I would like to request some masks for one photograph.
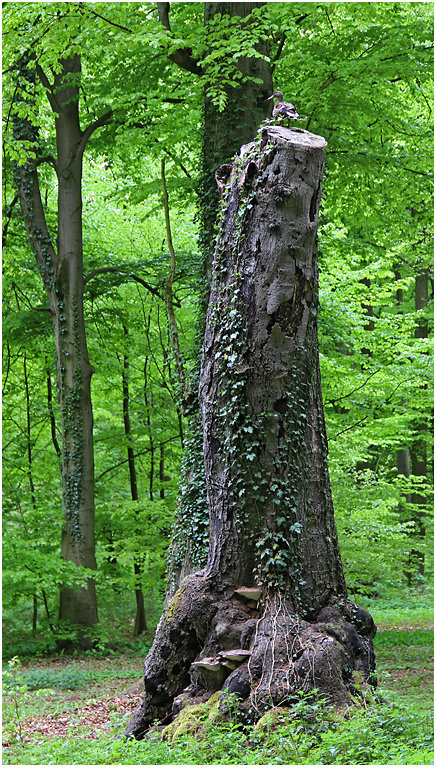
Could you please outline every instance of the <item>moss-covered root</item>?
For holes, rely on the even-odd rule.
[[[150,724],[157,720],[164,720],[171,711],[173,699],[190,683],[189,672],[191,664],[203,646],[208,630],[208,626],[217,610],[219,596],[211,593],[200,575],[193,574],[187,578],[169,604],[158,625],[154,641],[144,663],[144,673],[145,693],[139,706],[134,713],[125,731],[125,735],[141,739],[145,734]]]
[[[183,736],[187,734],[194,734],[205,728],[205,725],[215,722],[219,715],[218,711],[220,690],[209,696],[207,701],[203,703],[195,705],[188,705],[183,708],[173,722],[163,728],[162,735],[163,740],[171,742],[175,741],[179,736]]]
[[[364,683],[368,682],[374,669],[373,638],[376,629],[370,615],[345,598],[333,598],[312,622],[300,619],[284,596],[276,593],[266,597],[262,607],[250,607],[224,588],[219,591],[212,581],[200,575],[193,575],[187,578],[169,605],[158,627],[154,643],[145,661],[144,670],[145,693],[124,734],[141,739],[155,720],[167,723],[174,716],[180,724],[168,730],[168,739],[187,728],[196,730],[198,718],[204,715],[204,704],[218,691],[218,710],[224,716],[234,706],[252,722],[257,720],[267,708],[293,704],[298,691],[319,690],[339,711],[353,705],[357,695],[356,672]],[[196,658],[203,663],[191,664]]]

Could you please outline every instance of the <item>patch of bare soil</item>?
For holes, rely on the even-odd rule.
[[[416,622],[411,625],[407,625],[395,624],[391,621],[385,622],[380,620],[377,624],[377,632],[390,630],[399,631],[408,631],[421,630],[426,631],[434,629],[434,625],[424,626],[420,621]]]
[[[141,693],[134,694],[127,692],[112,698],[106,698],[99,702],[83,705],[74,709],[57,714],[27,718],[22,721],[21,726],[22,740],[28,743],[35,740],[40,736],[45,739],[50,738],[72,736],[75,732],[80,731],[82,737],[91,740],[99,737],[100,733],[109,731],[112,725],[112,718],[115,713],[121,715],[132,714],[139,702]],[[10,746],[7,742],[3,746]]]

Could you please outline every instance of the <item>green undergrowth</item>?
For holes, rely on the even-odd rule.
[[[434,620],[434,603],[433,590],[429,586],[421,591],[413,590],[396,591],[394,594],[376,598],[370,598],[363,596],[357,596],[353,598],[356,603],[370,612],[379,630],[394,629],[423,629],[432,627]]]
[[[23,734],[26,718],[38,713],[62,714],[69,709],[68,702],[75,708],[110,697],[126,689],[126,681],[140,673],[140,660],[121,655],[116,658],[94,659],[72,663],[59,670],[59,661],[53,663],[53,669],[29,665],[6,665],[6,673],[15,675],[15,691],[11,679],[4,691],[4,726],[7,744],[3,756],[3,764],[114,765],[268,765],[306,764],[311,765],[432,765],[433,725],[432,721],[433,681],[432,669],[433,631],[426,627],[409,630],[395,628],[379,631],[375,639],[378,685],[374,702],[339,716],[324,702],[311,700],[304,696],[289,710],[275,710],[256,727],[239,725],[236,721],[224,722],[210,717],[207,708],[191,729],[174,740],[162,739],[158,732],[143,742],[125,741],[122,734],[130,715],[112,711],[108,730],[90,734],[86,718],[78,724],[73,716],[66,738],[48,738],[36,732],[28,742],[20,740],[14,698],[17,704]],[[87,685],[68,692],[60,689],[47,692],[43,688],[30,691],[31,686],[56,680],[62,685],[75,679]]]
[[[22,660],[38,658],[44,659],[53,658],[56,654],[56,642],[50,638],[11,638],[4,633],[2,647],[2,659],[4,663],[17,656]],[[152,643],[153,638],[147,641],[138,639],[132,640],[121,639],[110,645],[103,643],[99,644],[91,650],[79,653],[73,652],[70,656],[66,655],[65,658],[94,658],[101,659],[117,657],[121,654],[128,656],[146,655]]]
[[[223,764],[239,765],[296,764],[361,764],[428,765],[432,763],[433,732],[430,713],[408,711],[398,706],[380,705],[369,711],[359,711],[349,718],[333,718],[328,709],[301,718],[285,717],[269,732],[258,734],[254,728],[239,728],[236,723],[212,724],[205,721],[196,734],[182,736],[170,745],[158,738],[140,742],[126,741],[114,732],[93,741],[74,737],[73,732],[65,739],[40,740],[32,745],[11,751],[9,760],[4,760],[4,764],[56,764],[157,765],[180,764],[198,765]]]
[[[434,642],[434,631],[431,629],[423,630],[381,630],[376,636],[374,641],[375,649],[378,650],[391,647],[400,646],[405,647],[414,645],[427,646],[433,646]]]
[[[65,691],[72,691],[81,689],[85,689],[92,684],[117,679],[131,679],[133,675],[131,670],[108,668],[84,670],[77,665],[72,663],[64,669],[58,670],[53,670],[48,668],[30,669],[21,672],[22,685],[26,686],[28,691],[44,690],[48,689],[52,690],[57,689]],[[6,688],[8,690],[8,682],[5,682]]]

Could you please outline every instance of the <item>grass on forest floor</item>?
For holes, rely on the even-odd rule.
[[[159,740],[126,743],[121,735],[139,699],[139,690],[135,684],[141,673],[143,657],[124,654],[102,658],[91,657],[72,659],[28,660],[18,668],[5,665],[10,674],[15,674],[15,689],[4,697],[4,764],[125,765],[213,764],[250,765],[279,764],[432,765],[433,632],[430,628],[430,614],[415,622],[399,611],[396,623],[378,633],[375,639],[379,691],[385,702],[357,711],[348,718],[334,717],[328,707],[303,699],[289,715],[284,715],[275,728],[260,735],[252,729],[242,729],[234,723],[216,724],[205,722],[200,733],[189,734],[170,744]]]

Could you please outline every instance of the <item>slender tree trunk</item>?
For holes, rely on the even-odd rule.
[[[93,369],[89,363],[85,334],[83,303],[82,210],[81,194],[82,158],[85,141],[79,125],[78,105],[80,62],[78,55],[61,61],[61,72],[55,76],[53,87],[49,84],[43,72],[38,70],[55,115],[58,187],[58,234],[56,251],[47,227],[40,192],[36,163],[32,162],[17,168],[17,183],[24,223],[47,293],[54,326],[60,399],[64,525],[60,550],[64,560],[92,570],[96,569],[94,531],[94,472],[90,383]],[[60,620],[79,627],[79,641],[82,647],[89,648],[92,644],[88,629],[98,622],[95,582],[89,577],[86,587],[63,587],[60,597]],[[15,118],[15,137],[25,136],[36,144],[38,140],[36,129],[26,120]],[[26,69],[25,62],[21,71],[21,80],[25,89],[32,81],[35,71]]]
[[[27,360],[26,353],[24,353],[23,360],[23,370],[25,387],[26,401],[26,436],[27,448],[28,468],[27,472],[29,483],[31,502],[34,511],[36,511],[36,506],[35,489],[32,470],[32,463],[33,459],[32,454],[31,425],[30,400],[29,383],[27,368]],[[32,627],[32,635],[36,638],[38,611],[38,604],[37,597],[34,593],[33,598]]]
[[[122,381],[123,389],[123,413],[124,429],[127,442],[128,463],[130,480],[131,497],[133,501],[138,501],[139,497],[134,453],[132,443],[131,427],[129,407],[129,359],[127,354],[124,354],[123,361]],[[142,568],[139,556],[136,554],[134,557],[134,571],[136,579],[135,593],[136,601],[136,615],[134,629],[134,637],[138,636],[147,630],[143,591],[141,585]],[[126,338],[128,334],[127,327],[123,326]]]
[[[36,507],[35,488],[33,479],[32,466],[33,459],[32,454],[31,423],[30,402],[29,381],[27,369],[27,357],[24,351],[23,362],[23,369],[26,400],[26,435],[27,451],[28,467],[27,471],[32,507],[36,512]]]
[[[54,448],[59,459],[62,457],[62,452],[59,445],[57,438],[55,417],[53,409],[52,387],[51,374],[50,368],[47,360],[46,359],[47,383],[47,403],[49,415],[52,441]]]
[[[165,446],[161,442],[160,447],[160,461],[159,468],[160,490],[160,498],[163,499],[165,498],[165,489],[163,484],[165,481]]]
[[[271,128],[264,130],[261,142],[244,146],[234,163],[218,170],[217,178],[225,203],[215,255],[213,281],[204,340],[199,390],[203,427],[203,447],[210,519],[208,560],[205,569],[188,576],[164,612],[144,666],[145,696],[125,732],[140,739],[154,719],[176,714],[184,706],[221,689],[219,700],[221,711],[226,711],[228,694],[236,694],[243,716],[255,721],[267,707],[292,704],[298,690],[319,689],[339,708],[351,703],[355,670],[367,682],[374,667],[373,642],[375,627],[371,616],[348,600],[337,540],[327,462],[327,446],[321,391],[317,336],[318,268],[316,242],[323,164],[327,142],[321,137],[284,128]],[[248,656],[231,672],[223,654],[232,649],[243,649]],[[207,658],[217,667],[214,671],[191,663]]]
[[[397,463],[397,470],[398,474],[404,477],[408,480],[411,474],[410,463],[410,455],[408,445],[398,449],[396,453]],[[400,519],[403,522],[409,519],[411,499],[411,493],[407,492],[402,496],[398,507]],[[399,312],[403,312],[402,307],[404,300],[403,290],[399,288],[396,291],[396,299],[399,306]],[[407,580],[408,585],[411,586],[411,571],[404,568],[404,574]],[[400,280],[401,276],[398,266],[395,270],[395,276],[396,280]],[[407,406],[407,400],[404,400],[404,406]]]
[[[148,363],[148,359],[146,356],[144,363],[144,400],[146,411],[146,421],[149,433],[150,449],[150,461],[149,484],[149,497],[151,501],[153,501],[154,495],[154,475],[155,453],[155,448],[151,422],[150,409],[152,402],[149,403],[148,388],[148,376],[147,371]],[[150,322],[150,314],[149,316],[149,324]],[[150,399],[153,397],[150,394]]]
[[[248,80],[239,87],[226,89],[228,100],[224,110],[220,111],[218,107],[205,92],[204,107],[203,155],[202,223],[201,242],[205,259],[205,275],[208,286],[205,297],[205,302],[209,294],[215,238],[215,229],[219,200],[214,174],[218,167],[232,159],[241,145],[254,140],[261,122],[270,115],[272,102],[266,101],[273,94],[273,86],[270,62],[257,58],[240,57],[237,66],[241,73],[258,78],[262,81],[256,84]],[[254,9],[266,4],[262,2],[223,2],[208,2],[204,4],[204,24],[206,25],[218,14],[241,18],[241,25]],[[257,46],[258,52],[268,55],[269,51],[268,42]]]
[[[425,570],[425,556],[421,541],[425,535],[425,524],[424,519],[426,512],[426,499],[422,493],[416,491],[411,494],[411,503],[416,508],[412,518],[415,525],[414,536],[417,542],[417,546],[411,549],[407,571],[408,582],[412,584],[413,574],[418,573],[423,577]],[[427,448],[426,435],[428,428],[426,421],[420,421],[415,424],[415,437],[411,446],[411,468],[413,477],[426,482],[427,476]],[[416,312],[425,309],[428,303],[428,285],[429,275],[427,269],[423,269],[415,277],[415,306]],[[426,320],[421,319],[417,322],[414,335],[416,339],[424,339],[428,337],[428,324]]]
[[[32,624],[32,637],[36,637],[37,628],[38,610],[38,605],[37,596],[33,594],[33,603]]]
[[[42,588],[41,590],[47,618],[48,624],[51,631],[54,636],[56,634],[55,629],[52,623],[51,617],[48,605],[47,597],[44,589]]]

